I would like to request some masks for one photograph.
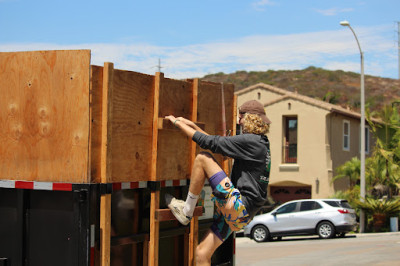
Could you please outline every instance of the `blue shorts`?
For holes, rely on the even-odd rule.
[[[233,231],[239,231],[250,222],[250,217],[242,201],[242,197],[239,190],[235,188],[230,180],[222,170],[210,178],[210,183],[213,190],[211,197],[216,207],[214,213],[213,219],[214,221],[210,229],[223,241],[225,241]]]

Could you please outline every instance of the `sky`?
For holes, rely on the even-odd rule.
[[[355,38],[350,28],[341,26],[340,21],[347,20],[357,35],[365,60],[365,74],[395,79],[399,78],[398,37],[400,14],[400,0],[394,0],[200,0],[149,0],[145,1],[131,0],[71,0],[67,1],[55,0],[0,0],[0,52],[42,50],[91,49],[91,64],[101,66],[106,62],[114,62],[114,68],[139,72],[154,75],[160,65],[165,77],[180,79],[200,77],[209,74],[221,72],[228,74],[240,71],[297,70],[313,66],[331,70],[342,70],[360,73],[360,52]]]

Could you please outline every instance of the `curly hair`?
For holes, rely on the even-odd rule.
[[[264,135],[268,133],[269,131],[269,125],[262,120],[260,116],[253,114],[246,113],[243,119],[243,133],[247,133],[260,135]]]

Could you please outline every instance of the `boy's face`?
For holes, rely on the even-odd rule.
[[[243,123],[243,119],[246,113],[244,112],[239,111],[239,123],[242,127]]]

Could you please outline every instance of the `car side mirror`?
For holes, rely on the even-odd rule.
[[[271,214],[274,216],[278,215],[277,214],[277,212],[272,212]]]

